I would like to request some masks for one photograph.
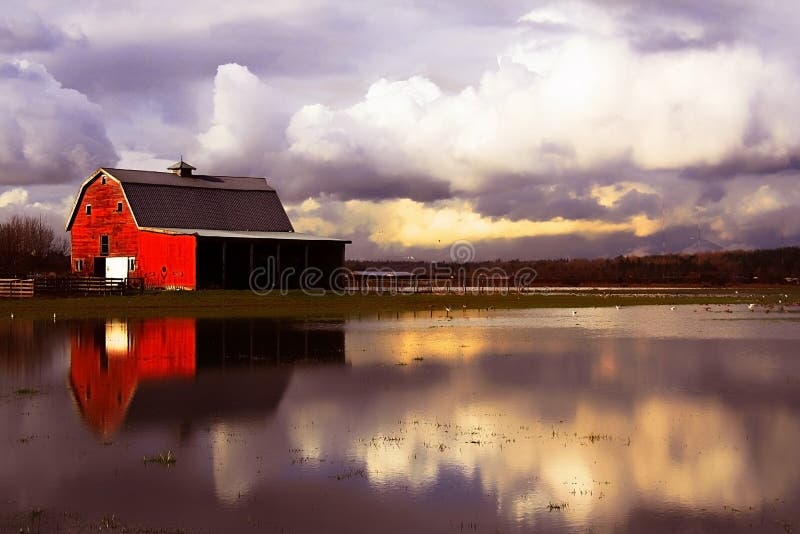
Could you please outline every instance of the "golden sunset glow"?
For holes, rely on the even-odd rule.
[[[660,223],[643,214],[633,216],[622,222],[607,222],[600,220],[572,220],[558,217],[547,220],[511,219],[486,217],[477,212],[470,202],[446,202],[430,205],[408,199],[375,202],[354,200],[332,205],[347,219],[343,221],[344,228],[329,223],[315,214],[320,206],[310,199],[297,206],[289,206],[297,231],[312,233],[328,233],[338,230],[348,233],[367,230],[370,241],[382,247],[446,247],[459,239],[480,242],[528,237],[556,236],[576,234],[591,238],[617,232],[629,232],[639,236],[651,235],[659,230]],[[598,192],[606,202],[612,202],[624,193],[610,190]]]

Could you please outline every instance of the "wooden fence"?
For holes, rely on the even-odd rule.
[[[0,279],[0,298],[26,298],[33,297],[34,293],[34,279]]]
[[[144,288],[144,280],[140,278],[115,278],[93,277],[48,277],[34,280],[34,294],[39,295],[104,295],[134,293],[142,293]]]

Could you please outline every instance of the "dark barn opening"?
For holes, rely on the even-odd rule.
[[[300,239],[255,239],[197,236],[196,262],[197,289],[251,289],[251,280],[259,290],[313,288],[330,289],[335,269],[341,267],[344,261],[345,241],[335,241]]]
[[[93,273],[95,277],[105,277],[106,271],[106,257],[95,257],[93,264]]]

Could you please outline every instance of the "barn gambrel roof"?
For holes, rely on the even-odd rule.
[[[67,231],[71,229],[86,188],[103,174],[119,182],[137,226],[141,228],[149,227],[257,232],[294,232],[293,227],[275,190],[268,185],[265,178],[198,175],[182,176],[166,172],[145,171],[109,168],[103,167],[94,172],[82,185],[67,225]]]

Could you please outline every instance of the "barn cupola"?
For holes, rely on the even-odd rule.
[[[181,156],[180,161],[167,168],[172,173],[182,177],[192,177],[192,171],[197,169],[196,168],[187,163],[183,161]]]

